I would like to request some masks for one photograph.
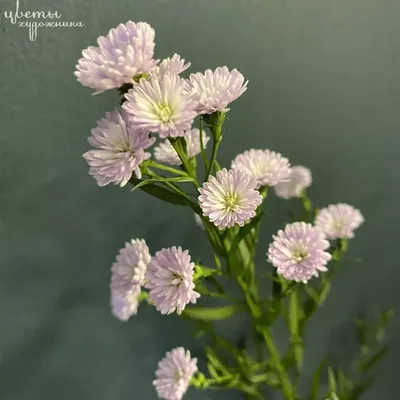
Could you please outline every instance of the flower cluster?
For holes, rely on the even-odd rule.
[[[90,46],[82,52],[83,57],[79,60],[75,74],[82,84],[91,88],[97,93],[116,88],[122,89],[129,84],[122,109],[106,114],[106,118],[99,122],[97,128],[93,129],[89,143],[97,149],[86,152],[84,156],[91,168],[90,173],[101,187],[110,183],[125,185],[134,172],[139,179],[141,175],[140,166],[151,155],[143,151],[154,143],[154,138],[149,138],[149,132],[158,133],[159,138],[184,137],[188,145],[189,156],[193,157],[200,153],[200,142],[192,126],[196,115],[218,111],[226,112],[228,104],[238,98],[246,89],[247,84],[242,75],[235,69],[231,71],[225,66],[203,73],[191,74],[187,81],[179,75],[191,66],[177,54],[160,61],[154,59],[155,39],[154,29],[147,23],[130,21],[111,30],[107,36],[98,38],[98,47]],[[155,158],[168,164],[179,165],[179,158],[168,143],[162,143],[155,149]],[[204,146],[209,138],[204,135]]]
[[[176,54],[161,61],[154,59],[155,31],[148,23],[130,21],[109,31],[107,36],[98,38],[98,47],[91,46],[83,51],[75,72],[78,81],[98,93],[116,88],[123,97],[120,107],[106,114],[91,131],[88,141],[92,148],[82,155],[90,167],[89,172],[101,187],[110,184],[124,186],[129,182],[158,198],[174,204],[189,206],[195,213],[196,224],[206,233],[215,253],[215,269],[193,262],[188,250],[176,246],[161,249],[152,255],[144,239],[133,239],[121,249],[111,269],[111,310],[115,317],[124,322],[137,313],[140,301],[145,300],[162,314],[180,314],[206,321],[204,332],[213,325],[207,325],[216,316],[214,312],[194,306],[202,293],[218,298],[228,298],[218,278],[222,275],[236,280],[243,292],[246,304],[253,317],[262,315],[262,299],[258,298],[257,279],[249,257],[255,254],[259,224],[263,213],[262,204],[272,186],[277,197],[282,199],[299,198],[307,223],[296,217],[273,236],[267,252],[267,260],[279,275],[279,282],[292,281],[307,284],[309,280],[328,270],[330,260],[335,257],[335,247],[354,237],[354,232],[365,220],[359,210],[347,204],[333,204],[316,212],[305,192],[312,182],[311,170],[301,165],[292,166],[288,158],[270,149],[250,149],[236,156],[230,163],[230,169],[220,167],[216,155],[224,133],[223,126],[228,106],[246,91],[248,82],[237,69],[230,70],[225,66],[192,74],[186,79],[180,76],[192,65]],[[231,387],[245,388],[252,395],[252,370],[246,372],[244,385],[239,384],[241,377],[232,374],[230,369],[221,368],[219,360],[208,352],[208,367],[212,377],[208,382],[202,373],[197,374],[197,359],[181,346],[167,353],[159,363],[153,383],[159,399],[181,400],[191,384],[203,388],[224,382]],[[206,178],[200,183],[196,158],[201,152]],[[191,192],[185,192],[181,183],[193,184]],[[174,177],[158,175],[156,170],[169,173]],[[255,382],[264,379],[264,375],[255,375]],[[199,119],[201,130],[195,127],[195,118]],[[215,287],[218,292],[211,292],[206,283]],[[221,308],[230,315],[230,306]],[[202,130],[203,122],[211,135]],[[279,375],[285,372],[285,367],[278,369]],[[157,137],[158,143],[150,153]],[[212,157],[207,158],[206,147]],[[284,398],[294,398],[290,393]]]

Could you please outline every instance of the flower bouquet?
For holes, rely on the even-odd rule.
[[[95,90],[95,95],[111,89],[117,89],[122,98],[119,107],[105,115],[91,132],[88,143],[93,147],[83,155],[98,186],[132,184],[132,190],[141,190],[161,201],[193,210],[199,229],[208,239],[213,255],[214,265],[205,265],[179,246],[159,250],[152,255],[144,239],[131,239],[120,251],[111,269],[111,313],[124,322],[137,313],[139,304],[145,302],[163,314],[176,313],[193,322],[197,335],[205,337],[204,355],[206,370],[200,371],[189,350],[179,347],[168,351],[159,363],[153,383],[159,399],[181,400],[190,386],[200,390],[234,389],[241,392],[249,399],[265,399],[266,387],[281,393],[285,400],[357,400],[373,381],[369,372],[387,351],[387,347],[381,345],[392,311],[379,312],[374,323],[359,319],[355,323],[360,345],[359,355],[351,365],[333,365],[328,357],[323,357],[312,378],[308,392],[299,389],[299,381],[303,374],[304,334],[307,322],[324,303],[331,288],[332,276],[337,271],[355,231],[365,221],[359,210],[347,204],[333,204],[320,209],[315,208],[307,195],[307,189],[312,183],[311,171],[303,166],[292,166],[287,158],[270,149],[250,149],[236,156],[228,168],[221,167],[216,157],[224,137],[224,126],[229,110],[228,106],[246,91],[248,83],[239,71],[225,66],[199,73],[191,73],[187,79],[181,76],[191,65],[176,54],[161,61],[154,59],[155,31],[148,23],[130,21],[110,30],[107,36],[98,38],[98,46],[85,48],[74,72],[80,83]],[[297,197],[302,211],[290,214],[291,219],[267,242],[260,242],[266,251],[265,265],[255,266],[255,256],[266,198],[272,194],[284,200]],[[252,334],[238,345],[216,331],[214,323],[239,313],[249,313]],[[288,331],[288,345],[284,353],[273,338],[274,323],[283,319]],[[233,296],[225,286],[227,281],[237,286],[240,296]],[[211,307],[202,305],[202,298],[212,298],[216,303]],[[270,290],[260,290],[261,282],[270,282]]]

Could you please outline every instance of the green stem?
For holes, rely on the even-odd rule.
[[[262,311],[258,305],[254,303],[251,297],[249,288],[246,285],[244,281],[241,277],[237,277],[237,281],[244,295],[250,312],[253,318],[256,329],[262,335],[271,359],[280,379],[282,391],[286,400],[295,400],[296,398],[293,389],[293,387],[281,361],[279,352],[272,338],[272,334],[269,328],[260,326],[258,321],[262,315]]]
[[[206,172],[207,173],[209,166],[205,150],[203,139],[203,119],[201,115],[200,114],[199,125],[199,132],[200,138],[199,136],[200,142],[201,154],[204,164]]]
[[[223,133],[222,129],[226,116],[224,112],[216,112],[205,117],[211,131],[213,138],[213,144],[212,153],[209,165],[206,174],[205,181],[208,181],[209,177],[212,173],[213,169],[218,170],[218,163],[216,162],[216,158],[218,151],[219,146],[222,140]]]
[[[304,211],[304,216],[306,220],[306,222],[313,222],[313,206],[305,190],[303,190],[300,197],[301,204]]]
[[[298,295],[295,287],[292,292],[289,296],[289,305],[288,320],[288,324],[290,335],[290,339],[294,357],[296,364],[296,379],[299,375],[303,364],[303,347],[299,329],[300,317],[300,313]]]
[[[150,167],[156,168],[162,170],[173,173],[174,174],[182,176],[188,176],[187,172],[180,170],[161,164],[158,163],[152,160],[149,160],[147,165]]]
[[[184,138],[180,137],[175,139],[170,137],[168,138],[171,144],[177,153],[182,163],[185,170],[194,181],[193,184],[195,185],[196,189],[200,187],[200,186],[197,179],[196,173],[191,166],[189,161],[187,157],[186,148],[182,145],[186,142],[184,142]]]
[[[205,181],[208,181],[209,177],[211,174],[214,167],[215,165],[216,167],[216,158],[218,151],[219,146],[222,140],[222,136],[219,136],[213,140],[213,144],[212,153],[209,166],[206,174]],[[220,129],[223,127],[219,127]]]
[[[262,328],[262,332],[266,346],[279,376],[281,385],[281,388],[285,398],[288,400],[295,400],[296,398],[293,389],[292,385],[283,365],[280,360],[280,355],[273,341],[272,336],[270,329],[267,327],[263,329]]]
[[[195,203],[193,201],[187,194],[174,183],[172,182],[165,181],[161,182],[163,183],[173,191],[186,199],[192,208],[194,207],[198,208],[198,205]],[[145,174],[152,178],[158,179],[163,177],[153,172],[154,171],[147,170]]]

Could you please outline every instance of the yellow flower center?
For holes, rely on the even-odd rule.
[[[343,228],[344,222],[342,219],[338,219],[333,222],[333,228],[337,230],[341,230]]]
[[[296,248],[292,254],[292,260],[298,263],[304,261],[308,254],[307,249],[303,246],[298,246],[300,247]]]
[[[155,112],[160,121],[164,122],[162,123],[166,123],[170,122],[174,113],[174,110],[167,104],[158,103],[156,107]]]
[[[225,203],[226,211],[233,212],[237,211],[239,207],[240,198],[239,198],[238,194],[234,193],[235,194],[227,194],[225,197]]]

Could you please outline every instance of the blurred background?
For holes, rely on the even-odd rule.
[[[400,144],[400,63],[399,34],[400,1],[392,0],[129,0],[101,2],[77,0],[20,0],[21,11],[59,11],[64,21],[82,21],[82,28],[39,28],[36,40],[30,42],[27,30],[4,18],[4,11],[15,11],[15,0],[0,0],[0,119],[1,123],[0,146],[0,400],[84,400],[156,399],[151,383],[158,360],[170,349],[181,344],[198,356],[200,346],[186,322],[173,316],[162,316],[153,309],[142,306],[137,317],[124,324],[112,317],[109,307],[109,271],[119,248],[130,238],[144,237],[152,252],[176,244],[188,249],[194,258],[210,253],[190,211],[163,204],[139,191],[131,193],[129,188],[97,187],[81,155],[88,149],[87,138],[96,121],[117,104],[117,94],[111,91],[92,97],[90,89],[82,87],[72,75],[83,48],[96,44],[96,38],[126,20],[146,21],[156,29],[156,58],[164,58],[176,52],[192,63],[190,73],[224,65],[239,69],[249,81],[247,92],[232,105],[219,161],[226,166],[237,153],[250,148],[269,148],[312,170],[314,181],[309,193],[317,207],[344,201],[360,209],[367,220],[350,245],[350,256],[362,258],[362,264],[349,264],[336,276],[331,296],[309,325],[304,380],[309,380],[323,353],[331,351],[344,360],[352,351],[352,337],[348,335],[349,326],[359,311],[399,306],[399,178],[397,160]],[[363,399],[398,399],[399,391],[395,377],[400,352],[398,316],[389,332],[390,352],[376,371],[377,380]],[[269,268],[264,257],[273,232],[282,226],[292,202],[279,201],[273,196],[267,200],[267,216],[258,252],[259,269]],[[240,399],[236,393],[218,394],[190,391],[186,399]],[[229,321],[222,328],[239,337],[247,324],[241,319]]]

